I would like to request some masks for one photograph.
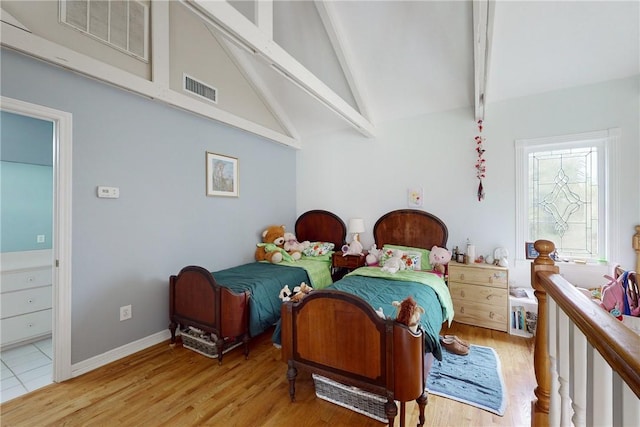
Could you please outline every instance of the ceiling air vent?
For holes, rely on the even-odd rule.
[[[194,94],[211,102],[217,103],[217,89],[213,87],[207,85],[185,74],[183,76],[184,86],[184,90]]]

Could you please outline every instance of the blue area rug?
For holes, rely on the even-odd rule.
[[[443,350],[443,361],[434,360],[427,382],[427,388],[429,393],[461,402],[483,409],[503,417],[506,406],[505,388],[501,370],[500,359],[493,348],[481,346],[471,345],[469,354],[465,356],[459,356]]]

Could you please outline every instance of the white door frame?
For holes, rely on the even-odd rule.
[[[5,111],[53,122],[53,180],[54,184],[53,229],[53,272],[52,276],[53,302],[52,336],[53,350],[53,382],[60,382],[71,378],[71,283],[72,237],[71,233],[72,181],[72,114],[42,106],[6,97],[0,97],[0,108]]]

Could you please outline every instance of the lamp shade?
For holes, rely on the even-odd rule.
[[[349,220],[348,228],[348,232],[351,233],[361,233],[365,231],[364,222],[365,221],[361,218],[353,218]]]

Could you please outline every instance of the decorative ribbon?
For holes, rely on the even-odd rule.
[[[485,160],[483,157],[485,150],[483,146],[485,139],[482,135],[483,125],[483,120],[478,120],[479,135],[475,137],[476,145],[476,151],[478,155],[478,158],[475,165],[476,171],[476,175],[479,180],[479,184],[477,192],[478,201],[483,200],[485,195],[482,179],[485,178],[486,168]]]

